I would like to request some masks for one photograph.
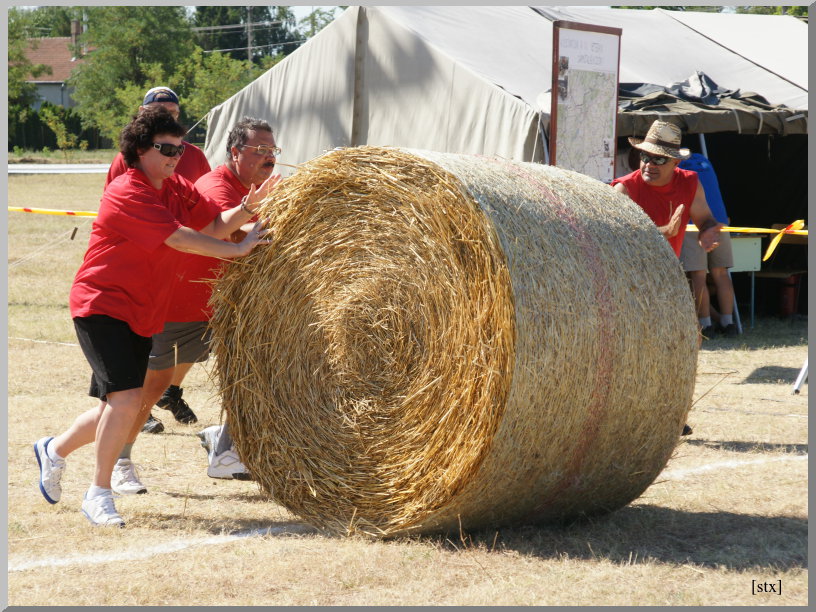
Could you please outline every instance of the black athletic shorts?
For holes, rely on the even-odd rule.
[[[73,319],[79,343],[93,371],[90,387],[89,395],[106,401],[108,393],[143,387],[152,341],[152,337],[144,337],[134,333],[126,322],[104,315],[91,315],[86,317],[77,317]]]

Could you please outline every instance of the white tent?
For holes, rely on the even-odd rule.
[[[793,17],[775,16],[677,13],[658,9],[652,11],[566,7],[477,6],[473,7],[390,6],[386,7],[350,7],[330,25],[272,69],[210,112],[205,152],[213,165],[224,162],[228,129],[244,115],[268,119],[275,127],[276,137],[284,152],[279,161],[296,165],[337,146],[390,145],[453,152],[495,155],[523,161],[543,161],[549,122],[553,19],[622,28],[620,81],[668,86],[702,70],[722,88],[755,92],[774,104],[783,104],[796,111],[750,109],[744,114],[763,130],[806,132],[807,86],[807,26]],[[721,118],[717,124],[689,122],[688,131],[722,131],[751,128],[734,108],[716,112],[703,111]],[[772,127],[771,114],[784,124],[781,128]],[[765,38],[757,44],[757,31]]]

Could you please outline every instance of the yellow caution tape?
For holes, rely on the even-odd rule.
[[[797,220],[786,227],[781,229],[763,228],[736,227],[726,226],[722,227],[721,231],[732,233],[771,234],[776,234],[770,243],[761,261],[769,259],[782,239],[784,235],[808,236],[808,230],[804,229],[804,220]],[[690,223],[687,227],[687,231],[699,231],[697,227]]]
[[[51,215],[70,216],[91,217],[96,217],[98,213],[89,211],[72,211],[36,208],[18,207],[8,206],[8,210],[11,212],[22,212]]]
[[[801,231],[804,226],[804,220],[796,220],[778,233],[771,241],[762,260],[765,261],[769,258],[782,238],[787,233],[791,233],[794,231]]]
[[[782,234],[804,236],[808,236],[808,230],[801,228],[805,226],[803,220],[798,220],[787,227],[782,229],[743,227],[723,226],[720,231],[732,233],[767,234]],[[699,231],[697,227],[690,223],[687,227],[687,231],[691,232],[695,232]]]

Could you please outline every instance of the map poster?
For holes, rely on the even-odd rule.
[[[550,164],[579,172],[608,183],[614,178],[616,147],[618,91],[621,29],[564,21],[553,21],[553,59],[550,128]]]

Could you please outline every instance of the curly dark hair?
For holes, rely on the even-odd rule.
[[[228,158],[231,154],[231,147],[240,147],[245,144],[249,139],[249,132],[262,130],[273,133],[272,128],[268,122],[264,120],[247,116],[243,116],[240,121],[233,126],[229,133],[226,147]]]
[[[183,137],[186,133],[186,129],[174,119],[172,114],[162,106],[143,108],[121,132],[119,140],[119,147],[125,161],[130,168],[138,161],[138,156],[152,145],[153,137],[159,134]]]

